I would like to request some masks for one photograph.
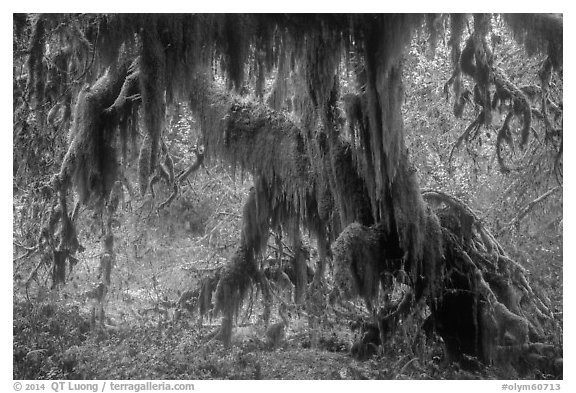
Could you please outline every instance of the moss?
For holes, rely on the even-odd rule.
[[[385,247],[386,242],[380,226],[369,227],[356,223],[352,223],[344,229],[332,246],[332,250],[334,265],[334,273],[335,287],[346,299],[356,295],[362,297],[371,312],[373,308],[373,304],[377,300],[381,282],[384,290],[389,290],[386,283],[383,279],[386,270],[384,262],[387,258]],[[393,267],[389,274],[397,273]]]
[[[274,82],[273,88],[266,100],[268,106],[277,111],[281,110],[284,102],[288,93],[288,81],[290,69],[288,63],[288,49],[286,48],[287,44],[281,44],[278,60],[278,64],[277,73]],[[263,72],[261,68],[259,72]]]
[[[330,156],[331,170],[330,175],[332,183],[332,194],[339,212],[340,219],[343,227],[353,222],[358,222],[366,225],[370,225],[374,223],[374,219],[372,207],[366,185],[354,166],[352,151],[351,147],[341,142],[334,141],[330,151]]]
[[[524,44],[527,50],[530,55],[538,52],[547,54],[556,70],[561,70],[563,65],[563,18],[561,14],[504,14],[504,19],[508,24],[512,30],[517,41]]]
[[[231,86],[233,85],[236,90],[240,90],[244,79],[244,66],[248,58],[250,41],[252,37],[252,21],[250,15],[235,14],[224,14],[217,17],[218,33],[217,41],[222,52],[223,58],[222,57],[223,66],[226,71]]]
[[[517,311],[522,300],[490,287],[497,281],[491,275],[509,278],[514,287],[527,291],[526,303],[539,310],[521,273],[506,258],[500,246],[470,213],[448,197],[448,213],[438,221],[422,200],[404,140],[401,106],[403,96],[402,55],[412,33],[423,24],[422,15],[92,15],[84,36],[98,48],[90,78],[99,78],[79,93],[74,111],[71,143],[58,174],[62,199],[70,183],[76,187],[83,202],[104,200],[116,178],[117,155],[114,132],[121,127],[120,138],[125,146],[127,126],[135,136],[137,108],[140,104],[144,132],[139,160],[141,191],[146,192],[149,176],[157,167],[166,106],[187,97],[201,126],[208,157],[224,158],[238,170],[252,173],[257,181],[244,210],[241,244],[228,266],[223,270],[217,290],[217,309],[224,314],[223,337],[229,342],[232,322],[250,286],[260,280],[255,258],[264,249],[269,226],[296,220],[321,234],[320,228],[329,227],[332,238],[342,231],[339,259],[352,268],[357,292],[367,299],[373,299],[379,273],[402,267],[414,292],[395,313],[396,317],[427,296],[444,325],[446,337],[458,330],[458,321],[451,316],[465,309],[465,326],[473,332],[464,336],[469,353],[491,353],[495,345],[480,338],[507,331],[508,314],[498,304]],[[491,57],[485,38],[491,19],[485,15],[474,15],[474,31],[464,51],[459,51],[467,16],[452,15],[453,87],[456,94],[456,112],[462,111],[464,94],[460,71],[472,76],[476,85],[476,98],[484,110],[475,122],[490,124],[490,87],[498,76],[491,67]],[[289,89],[283,83],[292,70],[300,76],[294,80],[297,123],[279,111],[235,97],[218,84],[222,71],[236,91],[244,85],[246,63],[251,63],[261,86],[264,72],[278,65],[278,88],[271,102],[279,109]],[[551,68],[561,69],[561,17],[509,16],[509,23],[526,45],[547,51]],[[345,48],[354,50],[359,88],[346,110],[353,141],[351,145],[339,139],[342,123],[336,107],[340,95],[337,76]],[[41,62],[46,45],[43,18],[37,17],[31,30],[28,83],[32,94],[43,97],[46,80]],[[527,141],[530,124],[529,104],[522,92],[503,82],[499,88],[515,99],[515,115],[523,117],[523,144]],[[134,91],[136,77],[142,102],[127,103],[128,91]],[[127,65],[137,53],[140,57],[138,69],[129,70]],[[535,321],[529,321],[533,331],[538,330]],[[508,137],[504,128],[500,141]]]
[[[150,147],[150,154],[149,161],[150,171],[157,167],[160,150],[160,138],[164,127],[165,107],[165,92],[164,88],[165,84],[165,76],[164,49],[156,31],[157,28],[152,18],[149,26],[142,34],[142,52],[140,60],[140,89],[142,98],[143,120],[144,130],[149,139]]]
[[[45,67],[43,57],[44,57],[46,40],[45,23],[45,17],[41,14],[35,16],[32,22],[31,32],[28,47],[29,54],[27,62],[28,74],[29,75],[28,80],[27,90],[34,104],[39,105],[43,104],[45,81]]]
[[[152,173],[151,164],[151,153],[152,145],[150,139],[147,136],[141,146],[139,155],[138,160],[138,174],[140,193],[143,197],[145,195],[147,190],[150,177]]]
[[[427,201],[434,201],[442,228],[444,264],[439,290],[432,307],[440,333],[446,340],[451,356],[458,358],[464,353],[474,356],[479,356],[485,363],[502,365],[511,362],[516,362],[519,357],[524,356],[520,350],[516,353],[503,356],[503,348],[510,346],[520,348],[527,343],[529,332],[533,332],[535,337],[542,333],[540,315],[550,315],[548,309],[533,293],[527,281],[525,270],[506,256],[503,249],[472,211],[464,203],[449,195],[435,191],[425,191],[424,195]],[[475,310],[466,314],[460,314],[458,321],[454,316],[456,310]]]
[[[253,254],[241,245],[237,250],[229,263],[223,269],[216,288],[215,297],[214,315],[222,314],[223,320],[220,335],[226,346],[231,343],[231,334],[234,317],[236,317],[253,282],[257,277],[257,269]]]
[[[80,199],[83,203],[98,199],[106,199],[116,179],[116,173],[118,165],[115,141],[115,135],[116,121],[104,110],[114,103],[126,75],[127,67],[123,67],[116,72],[108,71],[90,88],[86,87],[79,93],[73,115],[73,122],[71,132],[71,143],[61,166],[60,175],[61,182],[66,185],[71,182],[78,192]]]
[[[333,89],[337,68],[340,62],[341,44],[340,35],[332,31],[322,29],[322,24],[320,24],[318,30],[312,32],[306,36],[304,49],[304,74],[307,85],[307,89],[313,105],[320,111],[321,117],[326,112],[331,93]]]

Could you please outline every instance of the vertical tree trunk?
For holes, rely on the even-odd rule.
[[[410,16],[403,16],[390,15],[372,27],[365,43],[366,71],[366,113],[369,132],[363,137],[369,140],[362,141],[362,145],[368,146],[360,160],[362,168],[361,172],[365,177],[372,172],[365,169],[373,167],[374,179],[366,179],[366,184],[372,186],[369,190],[372,205],[377,207],[376,217],[383,229],[387,259],[402,259],[416,289],[417,301],[434,284],[441,256],[441,242],[439,227],[426,210],[415,175],[415,170],[411,165],[405,143],[401,107],[403,101],[402,70],[402,52],[410,37],[410,30],[406,28],[406,24],[412,23]]]
[[[289,220],[287,226],[287,230],[294,254],[293,265],[296,278],[294,296],[294,302],[297,304],[303,304],[306,295],[307,275],[307,266],[305,256],[302,251],[302,243],[300,231],[299,221],[295,218]]]
[[[314,274],[314,282],[318,283],[322,282],[324,278],[328,244],[324,227],[320,224],[316,232],[318,256],[318,260],[316,266]]]
[[[149,28],[145,29],[141,32],[142,44],[142,50],[140,62],[140,89],[142,98],[143,118],[143,127],[146,135],[140,151],[139,162],[140,192],[145,195],[150,177],[156,168],[160,150],[160,140],[164,125],[165,109],[164,75],[165,67],[164,48],[158,35],[155,20],[151,20]]]

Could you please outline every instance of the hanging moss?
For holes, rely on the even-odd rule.
[[[287,85],[289,76],[288,57],[289,52],[287,48],[286,49],[287,43],[281,44],[280,53],[278,59],[278,64],[277,73],[272,90],[266,100],[268,106],[277,111],[281,110],[282,108],[288,92],[288,87]]]
[[[249,54],[249,46],[252,36],[252,21],[250,15],[236,14],[224,14],[219,16],[217,20],[218,28],[218,36],[217,41],[222,51],[223,59],[223,66],[231,83],[237,91],[241,89],[244,78],[244,67]]]
[[[347,299],[353,296],[359,296],[363,298],[369,311],[373,312],[373,303],[377,300],[381,282],[384,290],[390,289],[390,284],[386,279],[383,261],[386,260],[385,237],[380,227],[367,227],[357,223],[353,223],[346,227],[332,246],[334,266],[335,293],[331,297],[340,295]],[[396,273],[402,266],[390,266],[389,275]]]
[[[32,23],[30,38],[28,49],[29,54],[27,62],[28,74],[28,80],[26,89],[28,93],[28,99],[37,106],[41,105],[44,99],[45,77],[45,67],[43,59],[45,51],[46,42],[45,17],[41,14],[34,16]]]
[[[209,82],[205,81],[198,81],[196,93],[191,106],[198,115],[205,138],[204,142],[208,156],[216,156],[227,159],[235,167],[261,177],[263,182],[269,186],[273,185],[277,179],[282,179],[282,189],[272,188],[272,200],[285,198],[304,214],[306,195],[312,192],[314,186],[310,178],[309,169],[310,165],[303,140],[298,129],[290,120],[262,105],[236,101],[213,85],[204,85]],[[204,94],[199,93],[204,90]]]
[[[86,87],[79,93],[74,110],[72,128],[70,133],[71,139],[70,146],[63,161],[59,175],[62,183],[66,185],[70,182],[76,188],[81,202],[86,203],[91,199],[105,199],[116,180],[116,171],[118,166],[114,132],[117,124],[114,118],[105,111],[116,99],[123,83],[128,67],[125,65],[115,72],[109,70],[91,87]]]
[[[563,18],[562,14],[503,14],[504,19],[508,24],[512,30],[517,41],[524,44],[529,55],[539,52],[547,54],[551,60],[554,68],[561,71],[563,64]]]
[[[525,93],[506,78],[506,76],[499,72],[495,72],[494,75],[496,90],[493,101],[498,101],[511,100],[513,107],[511,113],[521,117],[523,125],[521,132],[521,139],[520,146],[525,147],[529,138],[532,122],[532,112],[530,103]],[[510,127],[506,124],[501,127]]]
[[[480,104],[483,109],[483,119],[485,125],[490,125],[492,120],[492,113],[490,109],[491,102],[490,87],[493,78],[492,63],[493,60],[491,51],[487,42],[487,35],[490,28],[490,16],[485,14],[474,14],[474,32],[469,41],[472,45],[470,49],[474,54],[475,72],[473,76],[476,82],[475,91],[479,94],[475,94],[476,101]],[[461,60],[461,66],[464,72],[463,59],[465,58],[463,50]]]
[[[257,52],[258,59],[255,66],[256,79],[255,88],[254,87],[256,97],[262,101],[264,94],[266,74],[265,70],[264,61],[262,58],[262,54]]]
[[[360,101],[363,106],[361,112],[365,114],[363,124],[369,131],[364,135],[360,134],[361,146],[368,147],[371,152],[363,157],[363,166],[374,168],[373,176],[374,181],[368,191],[373,205],[377,207],[376,213],[377,221],[381,222],[386,233],[389,250],[395,254],[406,255],[406,269],[415,280],[420,272],[424,272],[424,266],[434,272],[438,266],[439,253],[431,254],[429,260],[424,261],[424,250],[427,242],[425,230],[428,216],[418,190],[414,169],[410,165],[404,144],[400,106],[402,90],[400,55],[410,36],[411,28],[419,23],[418,17],[387,16],[385,21],[378,21],[365,27],[364,54],[366,61],[366,73],[367,79],[366,98]],[[430,277],[430,281],[419,286],[434,288],[434,277]],[[386,35],[378,30],[383,25],[388,26]],[[388,55],[381,57],[380,52]],[[361,171],[365,177],[367,172]]]
[[[374,223],[374,219],[372,207],[367,192],[366,185],[355,168],[352,153],[352,149],[348,146],[341,142],[334,141],[330,151],[330,161],[331,167],[330,176],[332,183],[332,187],[333,197],[338,208],[339,216],[343,227],[352,222],[358,222],[366,225],[370,225]]]
[[[230,345],[233,318],[237,316],[250,287],[254,283],[263,283],[255,258],[263,252],[269,236],[269,222],[271,214],[270,207],[270,201],[261,185],[257,188],[252,188],[243,209],[243,217],[240,244],[231,260],[221,272],[221,276],[216,289],[214,314],[222,313],[223,319],[221,330],[221,337],[226,345]],[[263,288],[263,293],[267,291]]]
[[[254,33],[255,37],[254,54],[255,59],[254,63],[255,81],[255,93],[258,98],[263,98],[266,75],[272,72],[274,65],[282,61],[282,55],[278,56],[275,52],[280,45],[276,45],[276,26],[260,18],[255,21]],[[280,73],[280,65],[278,65],[278,73]],[[277,61],[277,57],[279,57],[280,61]],[[275,83],[279,81],[277,77]]]
[[[158,36],[155,20],[152,18],[147,29],[143,30],[142,35],[142,53],[140,59],[140,90],[142,98],[143,122],[144,131],[146,134],[150,145],[149,162],[148,160],[149,168],[140,170],[141,178],[147,171],[149,176],[157,166],[160,149],[160,138],[164,127],[165,105],[164,96],[165,76],[164,49]]]
[[[382,201],[390,183],[395,177],[400,155],[403,148],[403,140],[402,121],[400,107],[402,100],[402,87],[400,65],[400,58],[404,47],[409,41],[412,29],[419,24],[419,17],[403,15],[388,15],[373,20],[364,27],[364,53],[367,79],[366,94],[366,111],[369,122],[369,130],[370,146],[372,146],[375,184],[370,196],[373,201]],[[383,213],[388,209],[382,209]]]
[[[145,195],[148,188],[149,180],[152,173],[151,166],[151,157],[152,145],[151,141],[149,137],[145,137],[141,145],[139,154],[138,159],[138,176],[140,192],[141,196]]]
[[[116,66],[121,63],[124,55],[122,51],[137,45],[136,38],[140,25],[139,21],[140,17],[138,14],[98,14],[93,16],[93,24],[89,26],[86,32],[86,38],[95,45],[96,53],[95,63],[101,68],[111,66]]]
[[[353,274],[352,287],[369,302],[375,297],[381,274],[400,271],[411,291],[393,312],[379,315],[382,331],[427,299],[450,353],[480,355],[486,362],[499,361],[508,354],[500,349],[510,341],[518,346],[526,343],[526,325],[530,339],[536,338],[546,320],[546,308],[535,299],[521,269],[508,259],[490,233],[483,229],[476,217],[452,199],[434,194],[447,207],[437,215],[424,204],[406,148],[402,120],[402,55],[415,29],[423,25],[422,15],[122,15],[88,16],[91,23],[84,36],[99,48],[86,79],[99,78],[77,96],[70,146],[58,177],[63,197],[69,183],[75,186],[83,201],[104,199],[115,179],[116,151],[114,135],[119,126],[122,141],[129,126],[134,134],[139,104],[144,129],[139,164],[141,191],[145,192],[149,177],[157,167],[165,107],[187,96],[202,130],[208,156],[224,159],[240,170],[252,173],[258,179],[245,207],[240,247],[220,277],[216,296],[217,310],[224,314],[222,337],[229,344],[233,320],[250,286],[257,282],[265,290],[254,258],[264,249],[270,225],[290,223],[294,239],[298,223],[334,238],[342,231],[343,237],[336,241],[338,264]],[[490,86],[497,83],[498,99],[513,99],[514,115],[522,117],[524,129],[530,129],[529,102],[522,91],[496,78],[485,37],[491,20],[487,15],[474,15],[474,30],[463,51],[459,51],[467,17],[453,14],[451,38],[455,71],[451,79],[457,98],[454,111],[461,113],[466,95],[460,76],[462,72],[474,78],[476,99],[485,112],[476,119],[489,124],[492,104]],[[234,97],[219,84],[223,72],[236,91],[243,87],[248,62],[262,85],[263,73],[278,65],[278,95],[271,101],[278,108],[290,88],[279,84],[292,72],[298,123],[267,106]],[[339,134],[344,122],[336,109],[340,99],[338,72],[343,59],[352,59],[359,87],[346,106],[348,126],[354,143],[343,142]],[[560,32],[549,33],[537,23],[531,28],[522,27],[511,17],[513,28],[528,42],[532,34],[544,36],[551,66],[561,68]],[[29,86],[41,93],[34,84],[47,79],[37,70],[43,56],[31,51]],[[44,51],[41,22],[31,30],[31,46]],[[137,52],[140,56],[139,65],[130,71],[127,66]],[[535,310],[542,322],[521,314]],[[505,128],[499,141],[508,139]],[[128,92],[140,92],[141,100]],[[342,55],[344,48],[354,53]]]
[[[66,279],[66,261],[69,253],[65,250],[61,251],[54,250],[53,254],[52,275],[51,280],[52,278],[53,288],[61,284],[64,284]]]
[[[455,94],[454,108],[456,117],[461,116],[466,101],[472,102],[473,95],[474,104],[480,106],[481,112],[458,139],[451,153],[464,141],[469,142],[478,136],[480,125],[490,125],[492,118],[492,111],[498,107],[502,109],[504,103],[510,103],[510,108],[496,138],[496,153],[500,169],[504,174],[512,170],[506,163],[506,158],[503,152],[505,142],[512,150],[515,144],[512,137],[514,133],[511,127],[511,120],[516,116],[522,124],[519,147],[523,148],[527,146],[532,129],[534,115],[538,116],[551,129],[549,118],[541,113],[546,113],[546,99],[541,99],[541,111],[534,110],[530,101],[539,96],[537,92],[538,88],[519,88],[512,83],[502,70],[492,64],[492,54],[486,38],[490,30],[491,16],[484,14],[474,14],[474,30],[468,38],[456,64],[452,76],[445,86],[446,94],[449,85],[453,83]],[[562,38],[562,33],[556,29],[561,20],[553,16],[531,16],[519,14],[514,16],[505,15],[504,19],[511,25],[517,39],[521,42],[537,36],[541,47],[554,47]],[[474,93],[461,89],[460,73],[470,76],[475,82]],[[543,65],[541,76],[545,78],[542,86],[546,86],[545,79],[552,72],[553,54],[549,54]],[[453,61],[458,53],[458,43],[452,42]],[[542,26],[543,20],[547,20],[549,30],[542,32]],[[452,20],[460,26],[459,18],[453,16]]]
[[[250,288],[252,283],[252,279],[256,274],[256,268],[250,254],[241,246],[236,252],[230,262],[223,268],[221,277],[216,288],[214,314],[222,313],[223,317],[221,332],[221,337],[226,345],[230,345],[233,322],[233,318],[237,315]]]
[[[465,24],[465,14],[450,14],[450,37],[449,44],[451,48],[451,58],[454,69],[451,78],[445,83],[444,89],[448,100],[448,88],[451,84],[454,92],[454,108],[453,110],[455,117],[460,118],[462,117],[464,106],[466,102],[464,94],[465,91],[461,75],[462,71],[460,65],[460,60],[462,51],[460,45]]]
[[[337,67],[340,63],[341,43],[339,33],[323,28],[321,23],[317,30],[306,36],[304,50],[305,55],[304,64],[304,74],[307,85],[308,93],[314,106],[317,107],[322,117],[326,113],[330,95],[333,90]]]

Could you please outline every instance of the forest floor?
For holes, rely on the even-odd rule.
[[[423,333],[412,331],[399,334],[367,360],[361,361],[351,355],[351,348],[359,333],[351,330],[351,322],[328,311],[319,329],[311,330],[305,313],[292,313],[284,342],[272,349],[266,340],[261,297],[255,290],[244,303],[233,332],[231,348],[225,348],[220,340],[211,339],[220,326],[220,317],[205,318],[202,327],[198,322],[198,312],[185,312],[177,322],[174,317],[177,300],[184,291],[197,288],[202,279],[228,262],[239,240],[242,204],[252,183],[234,181],[226,170],[211,169],[192,178],[190,187],[165,210],[156,212],[155,205],[165,197],[161,191],[155,202],[146,198],[132,201],[132,211],[125,206],[119,213],[115,225],[115,260],[110,291],[107,298],[105,328],[94,328],[91,315],[92,302],[86,294],[96,286],[102,239],[97,221],[88,210],[81,211],[79,240],[86,249],[79,257],[79,262],[69,274],[66,285],[51,291],[49,264],[43,265],[39,253],[19,262],[14,271],[13,336],[13,379],[163,379],[170,380],[193,379],[290,379],[507,379],[519,377],[510,371],[481,366],[474,371],[466,371],[446,360],[439,338],[426,339]],[[25,231],[28,221],[22,223],[15,215],[15,239]],[[553,297],[561,311],[562,289],[549,287]],[[312,267],[315,262],[314,246],[305,235],[304,243],[310,251]],[[360,300],[353,303],[360,315],[368,315]],[[273,305],[270,323],[278,322],[277,302]],[[41,266],[30,281],[30,272],[34,266]],[[273,247],[264,259],[273,257]]]
[[[198,315],[184,312],[178,321],[174,320],[176,294],[164,285],[172,276],[189,274],[195,264],[183,265],[175,258],[167,258],[161,266],[144,266],[136,273],[130,271],[130,267],[117,267],[116,285],[109,296],[105,327],[94,327],[91,317],[92,302],[84,297],[82,288],[89,287],[87,278],[73,277],[60,291],[52,291],[44,287],[32,288],[28,291],[16,285],[14,291],[13,326],[14,342],[13,378],[18,379],[108,379],[129,380],[140,379],[195,380],[214,379],[251,380],[264,379],[307,380],[364,379],[500,379],[508,377],[497,370],[486,369],[469,372],[445,361],[440,342],[434,341],[415,350],[407,338],[389,343],[370,359],[359,361],[350,355],[351,344],[359,337],[351,330],[349,321],[339,319],[332,315],[313,333],[305,315],[292,314],[285,338],[276,348],[271,347],[266,340],[261,298],[248,299],[233,332],[231,348],[225,348],[221,341],[212,338],[220,326],[220,319],[205,320],[201,327],[198,322]],[[179,241],[168,247],[172,256],[189,253],[187,242]],[[82,275],[82,266],[76,266],[80,276],[95,272],[90,268]],[[275,304],[271,323],[278,321]],[[140,275],[156,278],[145,282]],[[197,262],[200,270],[207,265]]]
[[[87,315],[77,305],[47,302],[33,304],[23,300],[15,302],[14,342],[14,379],[108,379],[129,380],[152,379],[183,380],[225,379],[238,380],[277,380],[404,379],[500,379],[507,378],[500,371],[487,368],[473,372],[466,371],[442,361],[442,351],[439,345],[429,346],[419,358],[405,352],[404,345],[387,345],[381,353],[365,361],[356,360],[350,354],[351,333],[348,326],[340,324],[322,332],[316,345],[312,346],[305,319],[293,319],[285,340],[274,349],[264,340],[263,327],[251,325],[234,328],[231,348],[225,348],[220,341],[209,338],[220,326],[216,323],[200,327],[186,318],[175,323],[158,318],[134,319],[118,325],[108,325],[104,328],[92,329]]]

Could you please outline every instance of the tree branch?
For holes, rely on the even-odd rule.
[[[549,190],[532,201],[527,204],[511,221],[504,225],[502,229],[499,231],[498,236],[505,232],[507,229],[519,224],[519,223],[534,207],[558,191],[563,188],[559,185]]]
[[[197,170],[203,164],[204,156],[204,151],[201,152],[196,149],[195,151],[196,157],[196,161],[186,169],[181,172],[176,178],[173,185],[173,191],[169,197],[163,202],[158,206],[158,211],[170,205],[175,198],[178,194],[181,184],[186,180],[189,175]]]

